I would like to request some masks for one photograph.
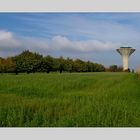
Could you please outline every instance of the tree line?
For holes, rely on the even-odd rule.
[[[58,58],[55,58],[49,55],[48,56],[44,56],[38,53],[35,53],[28,50],[26,50],[21,53],[21,54],[11,57],[5,58],[1,58],[0,56],[0,73],[14,73],[19,74],[17,73],[22,73],[26,72],[27,73],[44,72],[48,73],[53,72],[61,72],[59,73],[66,72],[96,72],[111,71],[115,72],[118,71],[122,71],[122,69],[121,67],[117,67],[117,65],[113,65],[108,68],[105,68],[102,64],[94,63],[90,61],[85,61],[78,59],[72,60],[74,59],[68,58],[63,58],[62,56]]]
[[[4,58],[0,58],[0,73],[15,73],[17,74],[23,72],[29,73],[40,72],[45,72],[49,73],[50,72],[54,72],[59,71],[60,73],[65,72],[98,72],[105,71],[105,67],[101,64],[99,64],[88,61],[87,62],[79,59],[75,59],[75,60],[68,58],[63,58],[62,56],[58,58],[55,58],[49,55],[44,57],[42,55],[38,53],[30,52],[29,50],[25,50],[20,54],[12,57]]]

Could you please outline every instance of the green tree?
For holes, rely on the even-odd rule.
[[[117,72],[118,70],[118,69],[117,65],[111,65],[109,68],[110,71],[113,72]]]
[[[3,73],[7,73],[7,72],[11,73],[15,72],[16,66],[15,62],[11,60],[13,59],[9,58],[5,58],[7,59],[0,58],[0,72]]]
[[[38,66],[40,66],[40,63],[43,57],[43,56],[37,53],[30,52],[29,50],[26,50],[24,51],[20,54],[14,57],[13,60],[15,61],[16,65],[16,73],[21,72],[28,72],[26,73],[34,72],[38,71]]]
[[[64,68],[64,70],[71,73],[73,69],[73,60],[69,58],[68,57],[65,61]]]
[[[58,60],[59,62],[59,72],[62,73],[65,69],[65,60],[61,55]]]
[[[41,66],[42,66],[42,71],[49,73],[51,71],[53,71],[54,59],[54,58],[48,55],[49,56],[47,56],[43,58],[43,62]]]

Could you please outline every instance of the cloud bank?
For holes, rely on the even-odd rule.
[[[49,53],[56,52],[73,53],[84,53],[102,51],[107,51],[114,50],[117,46],[118,45],[108,41],[90,40],[73,41],[71,40],[66,37],[62,36],[55,36],[51,39],[48,39],[31,37],[17,36],[15,33],[3,30],[1,30],[0,33],[0,51],[4,53],[6,56],[6,51],[8,56],[9,54],[9,52],[16,53],[29,49],[29,50],[37,52],[43,52]]]

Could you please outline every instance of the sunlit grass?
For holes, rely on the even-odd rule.
[[[99,127],[105,126],[107,127],[114,126],[140,126],[140,82],[136,75],[131,73],[65,73],[52,73],[48,74],[44,73],[37,73],[35,74],[21,74],[17,75],[11,74],[1,74],[0,77],[0,126],[12,126],[17,127],[34,126],[38,127],[42,126],[47,127]]]

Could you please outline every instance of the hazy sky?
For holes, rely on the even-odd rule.
[[[88,60],[102,64],[108,66],[113,64],[122,65],[121,56],[116,52],[116,48],[118,48],[123,45],[127,44],[135,48],[137,50],[131,55],[129,60],[129,64],[130,68],[135,68],[140,67],[140,19],[140,13],[0,13],[0,56],[3,57],[12,56],[21,52],[26,49],[33,51],[38,52],[44,55],[51,55],[55,57],[64,56],[64,57],[79,58],[84,60]]]

